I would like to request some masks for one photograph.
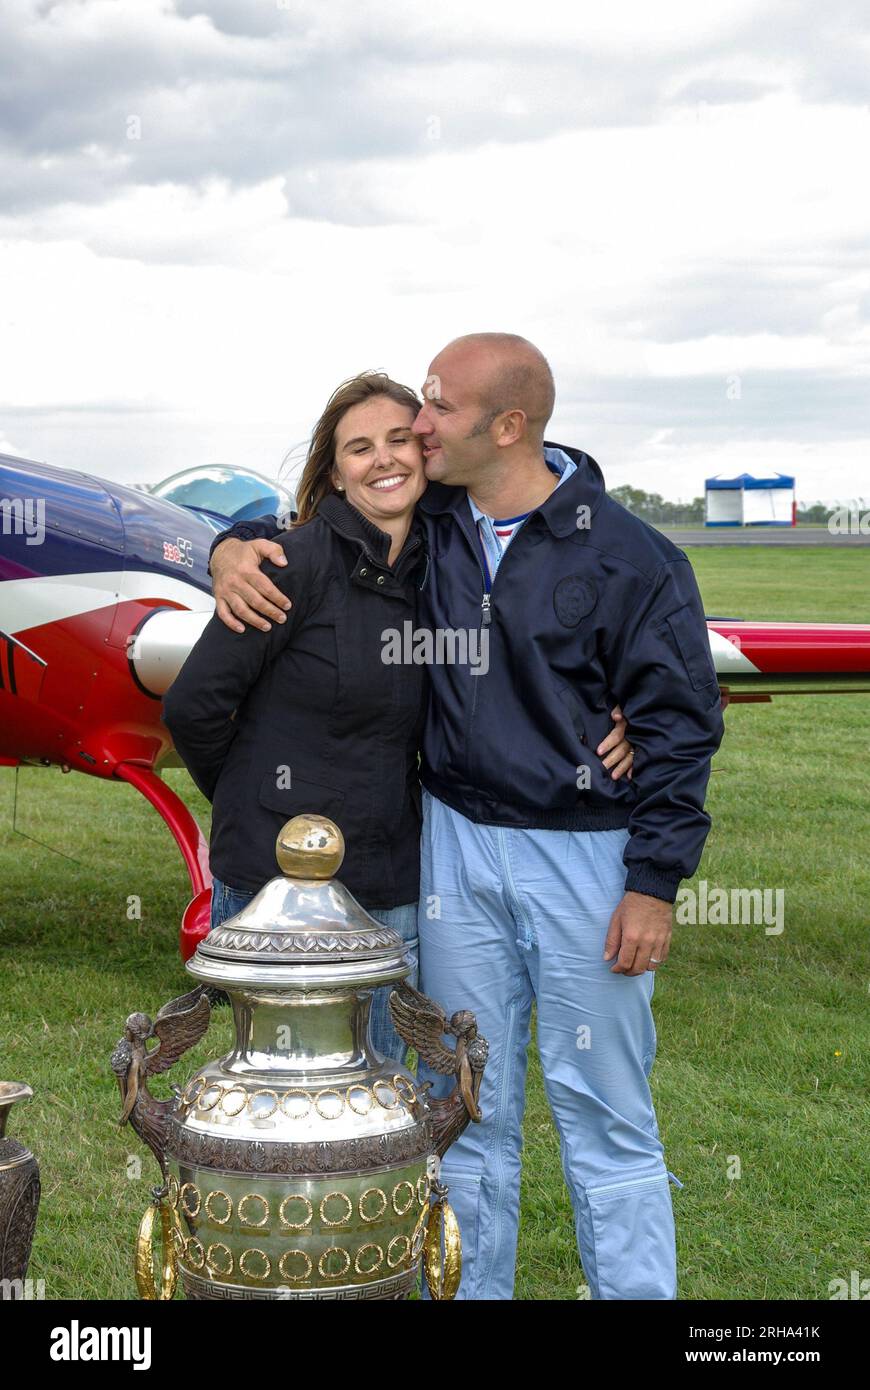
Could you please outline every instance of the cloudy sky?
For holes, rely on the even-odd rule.
[[[377,366],[418,387],[436,350],[457,333],[497,328],[526,334],[550,356],[559,389],[551,436],[592,452],[611,486],[626,482],[675,498],[698,495],[709,473],[793,471],[803,500],[870,498],[870,12],[864,0],[731,0],[727,7],[704,0],[612,0],[604,6],[568,0],[3,0],[0,9],[0,449],[126,481],[154,481],[192,463],[249,464],[274,477],[287,451],[302,442],[334,384],[360,369]]]

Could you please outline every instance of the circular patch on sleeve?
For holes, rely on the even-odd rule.
[[[560,623],[569,628],[576,627],[582,619],[590,613],[596,605],[598,597],[595,585],[589,580],[577,575],[572,575],[561,579],[554,589],[553,602],[556,615]]]

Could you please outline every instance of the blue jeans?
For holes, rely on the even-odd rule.
[[[560,1135],[562,1167],[573,1206],[576,1237],[591,1297],[610,1301],[676,1298],[675,1238],[669,1179],[680,1185],[666,1169],[648,1082],[657,1044],[651,1006],[654,972],[632,977],[613,973],[602,955],[610,918],[624,891],[626,830],[594,832],[532,831],[473,823],[425,792],[419,930],[422,989],[451,1013],[470,1008],[491,1048],[480,1093],[481,1123],[472,1123],[446,1153],[441,1172],[460,1225],[463,1246],[462,1299],[512,1299],[519,1214],[522,1125],[532,1002],[537,1002],[537,1040],[547,1097]],[[432,1080],[434,1095],[447,1094],[453,1079],[435,1076],[421,1061],[417,1080]]]
[[[377,988],[373,993],[370,1017],[370,1035],[373,1046],[383,1056],[404,1064],[409,1049],[395,1031],[389,1011],[388,1001],[392,985]],[[371,909],[371,915],[379,922],[393,929],[404,940],[412,969],[407,981],[416,987],[418,976],[417,903],[410,903],[390,909]],[[210,928],[213,929],[238,912],[250,901],[255,893],[234,888],[214,878],[212,892]]]

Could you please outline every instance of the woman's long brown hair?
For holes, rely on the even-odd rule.
[[[324,497],[336,491],[331,477],[335,460],[335,432],[340,421],[349,408],[380,396],[384,396],[412,410],[416,416],[422,403],[412,389],[394,381],[383,372],[367,371],[345,381],[334,391],[313,430],[305,465],[298,484],[297,495],[298,514],[294,526],[303,525],[314,517]]]

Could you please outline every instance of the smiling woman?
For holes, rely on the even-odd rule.
[[[382,657],[383,631],[415,620],[417,587],[425,570],[425,547],[413,510],[426,485],[420,444],[410,429],[420,406],[413,392],[383,374],[367,372],[344,383],[334,392],[316,426],[299,489],[300,511],[296,520],[269,551],[268,572],[290,605],[273,625],[232,631],[216,613],[167,694],[163,714],[179,752],[200,790],[214,803],[209,859],[214,877],[211,927],[237,912],[274,874],[274,843],[285,821],[303,812],[324,815],[337,822],[348,846],[341,880],[363,907],[403,936],[415,964],[421,806],[416,766],[424,706],[426,673],[419,664],[387,664]],[[381,989],[373,1004],[372,1039],[378,1052],[402,1062],[407,1048],[395,1035]],[[241,542],[227,539],[213,557],[214,574]]]

